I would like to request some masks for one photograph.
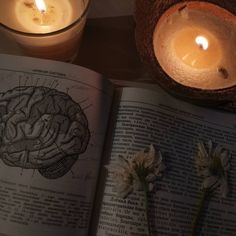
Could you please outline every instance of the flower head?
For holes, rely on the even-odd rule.
[[[162,156],[159,150],[156,154],[155,147],[151,144],[148,150],[143,150],[139,152],[133,156],[129,158],[124,158],[123,156],[119,156],[118,162],[112,164],[108,166],[108,170],[112,173],[112,177],[115,183],[115,189],[120,196],[124,198],[128,196],[132,191],[137,190],[142,190],[144,185],[148,187],[151,191],[153,187],[153,182],[158,178],[156,177],[161,176],[163,171],[164,171],[165,167],[162,161]]]
[[[213,141],[209,141],[206,143],[201,143],[203,142],[198,143],[198,152],[195,160],[197,169],[198,175],[204,178],[202,185],[203,190],[204,189],[213,190],[217,187],[218,187],[219,185],[222,196],[226,196],[229,190],[228,186],[228,182],[227,173],[230,168],[230,160],[231,156],[229,151],[223,147],[212,142]]]
[[[115,190],[118,194],[120,197],[125,198],[130,193],[133,191],[133,186],[134,178],[133,176],[134,174],[130,164],[128,160],[126,160],[123,156],[119,156],[117,162],[105,167],[112,173],[112,178],[115,183]]]

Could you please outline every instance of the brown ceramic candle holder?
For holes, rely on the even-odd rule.
[[[226,1],[219,0],[199,1],[163,0],[136,0],[136,9],[135,13],[136,25],[136,32],[135,32],[137,48],[141,58],[159,84],[163,88],[173,95],[188,101],[205,105],[223,106],[225,109],[234,111],[234,103],[236,100],[236,55],[235,51],[236,31],[236,2],[230,0]]]

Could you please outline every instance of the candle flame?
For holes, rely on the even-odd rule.
[[[46,12],[46,5],[44,1],[45,0],[35,0],[35,3],[39,11],[43,12],[41,13]]]
[[[197,36],[195,40],[196,43],[201,49],[206,50],[208,49],[209,45],[207,38],[206,38],[203,36]]]

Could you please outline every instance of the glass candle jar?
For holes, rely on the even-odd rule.
[[[15,41],[23,51],[25,55],[36,57],[58,60],[65,61],[72,61],[77,55],[85,23],[89,4],[89,0],[14,0],[10,1],[0,0],[0,27],[4,34]]]

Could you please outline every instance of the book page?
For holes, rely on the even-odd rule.
[[[211,140],[228,148],[232,154],[230,177],[231,192],[228,198],[223,199],[218,192],[212,197],[201,222],[201,231],[198,235],[233,235],[236,230],[236,194],[232,181],[236,179],[235,163],[236,145],[236,120],[234,114],[220,112],[191,105],[173,98],[159,90],[157,93],[143,89],[125,88],[121,97],[112,140],[112,147],[110,159],[104,164],[115,163],[119,155],[126,157],[146,148],[151,144],[161,151],[167,168],[162,179],[159,179],[155,190],[149,194],[149,218],[153,235],[191,235],[191,223],[196,212],[200,196],[201,178],[197,176],[194,158],[199,141]],[[141,192],[134,192],[125,199],[119,198],[114,190],[114,183],[108,173],[105,184],[96,236],[111,235],[119,236],[128,235],[143,236],[148,234],[144,206],[144,198]],[[103,168],[104,173],[108,172]]]
[[[0,235],[9,236],[63,236],[67,235],[74,236],[87,236],[96,187],[98,173],[113,93],[112,85],[103,79],[99,74],[75,65],[38,59],[0,55],[0,80],[1,84],[0,91]]]

